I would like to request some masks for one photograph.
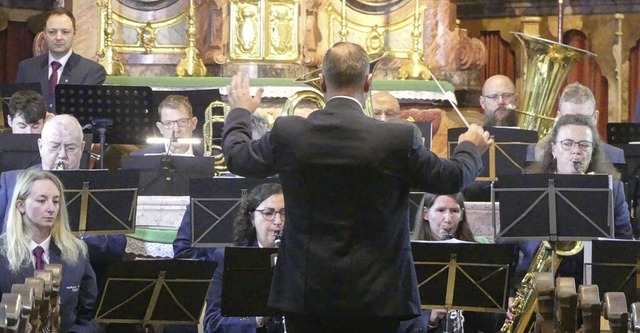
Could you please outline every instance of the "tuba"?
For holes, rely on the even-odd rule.
[[[215,161],[215,165],[214,167],[217,175],[228,173],[228,171],[222,151],[222,148],[214,143],[213,123],[224,123],[225,117],[229,111],[229,107],[225,102],[215,101],[209,104],[204,113],[205,120],[203,126],[203,144],[204,156],[213,156]],[[223,115],[221,116],[213,114],[215,108],[221,108],[223,109]],[[214,155],[214,150],[218,150]]]
[[[307,100],[315,104],[318,109],[323,109],[326,105],[323,94],[321,93],[320,80],[321,68],[319,68],[302,76],[293,81],[296,83],[303,83],[313,88],[297,92],[287,99],[283,107],[282,114],[284,116],[294,115],[295,110],[300,103]],[[380,60],[387,56],[390,53],[385,51],[377,53],[369,54],[370,63],[370,73],[374,72]],[[370,99],[371,90],[369,90],[369,95],[365,102],[364,110],[365,114],[371,117],[373,113],[372,112],[371,97]]]
[[[588,51],[544,39],[516,32],[512,32],[524,46],[527,62],[525,76],[525,81],[523,85],[524,93],[522,103],[518,111],[518,128],[538,131],[539,137],[545,136],[553,124],[554,118],[550,116],[553,111],[560,86],[564,81],[570,69],[578,62],[587,57],[593,57],[597,55]]]
[[[547,272],[551,271],[552,261],[554,265],[553,271],[556,271],[561,261],[561,257],[571,256],[580,252],[584,246],[583,242],[579,241],[560,241],[553,244],[544,240],[539,247],[533,260],[518,289],[510,310],[514,319],[507,319],[501,329],[500,333],[521,333],[530,332],[534,321],[533,315],[537,302],[534,291],[534,276],[536,272]]]

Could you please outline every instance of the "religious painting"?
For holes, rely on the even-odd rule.
[[[179,1],[177,0],[117,0],[126,6],[136,10],[145,11],[154,11],[163,9],[169,7]]]

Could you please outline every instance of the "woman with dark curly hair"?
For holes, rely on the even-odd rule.
[[[258,186],[251,190],[241,201],[233,225],[234,244],[238,246],[259,247],[263,248],[270,247],[276,247],[276,236],[282,232],[285,221],[284,198],[280,184],[272,183],[267,183]],[[210,333],[233,333],[261,332],[276,333],[283,332],[283,325],[272,318],[266,317],[223,317],[220,312],[221,308],[221,297],[224,266],[224,247],[214,251],[214,259],[218,264],[213,277],[213,282],[207,296],[207,307],[204,320],[205,332]]]

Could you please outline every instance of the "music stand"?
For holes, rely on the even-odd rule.
[[[241,317],[252,316],[272,316],[280,314],[267,305],[273,274],[274,259],[277,255],[278,248],[232,247],[226,247],[225,252],[221,310],[223,316]]]
[[[412,241],[411,245],[421,302],[423,309],[433,309],[440,308],[484,312],[505,313],[507,309],[507,303],[509,280],[509,265],[513,259],[513,244],[488,244],[466,243]]]
[[[412,123],[415,124],[419,129],[421,131],[424,142],[424,146],[431,150],[432,146],[432,124],[431,122],[423,121],[416,121]]]
[[[598,284],[601,300],[605,292],[623,292],[625,295],[629,304],[640,301],[640,297],[638,287],[638,276],[640,273],[640,242],[632,240],[598,240],[585,244],[584,252],[585,260],[585,284]]]
[[[41,163],[41,157],[39,153],[38,140],[41,136],[40,134],[17,134],[5,133],[0,135],[0,172],[14,170],[26,169],[33,166]],[[89,144],[85,144],[80,163],[80,168],[84,170],[88,168],[91,151],[90,150],[90,144],[93,134],[84,134],[84,141]]]
[[[59,177],[63,184],[71,231],[81,235],[96,235],[130,233],[135,232],[135,226],[137,203],[137,187],[139,175],[138,170],[67,170],[65,171],[53,171],[55,175]]]
[[[216,262],[184,260],[141,260],[116,262],[107,269],[106,278],[99,294],[94,321],[101,323],[146,324],[198,324],[200,315],[205,303],[205,298],[216,266]]]
[[[233,244],[233,221],[236,215],[241,199],[256,186],[266,183],[280,183],[279,178],[272,178],[258,179],[235,177],[216,177],[207,179],[191,179],[190,185],[191,225],[192,234],[191,238],[193,247],[221,247]]]
[[[548,174],[525,174],[523,175],[503,175],[491,190],[494,228],[496,241],[501,239],[518,241],[525,240],[544,240],[551,241],[578,240],[591,240],[599,237],[614,238],[612,179],[610,175],[570,175]],[[495,214],[495,195],[498,192],[507,194],[500,196],[500,216],[499,227]]]
[[[3,122],[2,124],[6,126],[8,122],[8,112],[4,112],[4,107],[9,108],[9,102],[11,97],[15,92],[23,90],[31,90],[36,92],[42,96],[41,84],[37,82],[34,83],[6,83],[0,84],[0,112],[3,116]]]
[[[106,143],[115,144],[145,144],[148,136],[153,136],[154,127],[158,118],[157,113],[152,111],[152,99],[151,88],[135,86],[80,85],[56,84],[55,104],[58,114],[70,114],[77,118],[83,128],[88,128],[97,134],[94,138],[100,145],[100,155],[104,156],[104,147]],[[104,157],[100,162],[100,168],[104,168]]]
[[[489,131],[495,141],[495,145],[490,146],[488,150],[482,155],[482,159],[484,167],[476,179],[476,181],[496,181],[500,175],[521,174],[526,166],[526,156],[528,144],[538,142],[538,133],[535,131],[506,127],[488,127],[484,129]],[[458,137],[463,133],[467,131],[467,128],[452,128],[448,130],[448,157],[452,154],[458,143]]]
[[[632,142],[636,142],[640,141],[640,124],[636,123],[607,123],[607,143],[612,144],[624,144]]]
[[[156,155],[154,156],[123,156],[121,160],[121,165],[123,169],[135,169],[140,170],[139,195],[186,196],[190,194],[189,185],[190,178],[212,178],[215,174],[215,160],[213,157],[191,156]]]

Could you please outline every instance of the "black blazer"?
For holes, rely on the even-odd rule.
[[[351,99],[339,97],[328,101],[325,109],[313,112],[306,118],[294,116],[278,117],[271,131],[258,140],[251,141],[250,112],[240,109],[231,110],[226,119],[223,140],[223,149],[230,171],[240,176],[264,177],[278,173],[284,190],[287,223],[280,248],[268,305],[284,312],[333,316],[412,318],[422,313],[411,252],[409,232],[409,188],[438,193],[454,193],[472,182],[482,165],[479,152],[473,144],[465,142],[459,145],[450,160],[442,160],[423,146],[410,125],[399,123],[385,123],[366,116],[358,103]]]
[[[72,52],[64,68],[58,83],[61,84],[75,84],[98,85],[103,84],[106,78],[106,72],[103,66],[91,60]],[[49,95],[48,87],[49,77],[49,66],[48,59],[49,53],[27,59],[20,62],[19,65],[16,79],[16,83],[31,83],[38,82],[41,84],[42,94],[47,104],[48,111],[55,113],[55,102]]]

